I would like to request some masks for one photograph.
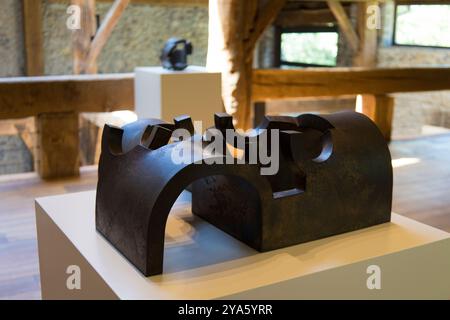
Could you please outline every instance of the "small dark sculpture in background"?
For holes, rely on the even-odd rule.
[[[170,38],[165,44],[160,57],[161,62],[162,66],[166,69],[173,70],[184,70],[187,66],[187,56],[191,54],[193,49],[191,42],[184,39]]]
[[[139,120],[121,128],[105,125],[103,133],[96,203],[96,229],[146,276],[162,274],[166,220],[173,204],[181,192],[192,185],[192,212],[256,250],[265,251],[281,248],[371,226],[390,221],[392,194],[392,169],[389,149],[380,131],[369,118],[357,112],[343,112],[328,115],[303,114],[297,117],[267,117],[251,135],[241,136],[246,139],[244,144],[237,145],[234,139],[219,141],[233,150],[242,149],[246,155],[248,150],[255,147],[250,138],[275,129],[279,131],[279,148],[271,148],[271,153],[276,152],[279,160],[279,170],[273,175],[262,175],[263,161],[251,162],[246,160],[242,164],[210,163],[194,160],[181,163],[173,162],[172,154],[177,147],[186,147],[194,153],[210,144],[205,136],[195,134],[191,119],[187,116],[177,117],[172,124],[157,119]],[[231,116],[224,114],[215,114],[215,132],[235,132]],[[170,141],[175,133],[181,129],[193,135],[188,139]],[[207,154],[209,158],[230,160],[230,154]],[[256,148],[264,147],[265,143],[257,140]]]

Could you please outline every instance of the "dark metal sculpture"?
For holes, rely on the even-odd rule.
[[[267,251],[371,226],[390,221],[392,190],[392,171],[390,153],[382,135],[374,123],[364,115],[352,111],[327,115],[304,114],[297,117],[266,117],[262,124],[246,137],[242,150],[248,152],[255,144],[251,138],[263,132],[270,134],[271,129],[279,129],[279,149],[267,144],[271,152],[279,155],[279,170],[273,175],[262,175],[261,170],[265,165],[259,160],[252,164],[245,156],[242,164],[207,164],[205,159],[234,160],[233,152],[228,151],[221,155],[205,152],[204,147],[211,143],[195,133],[191,138],[169,143],[175,129],[183,128],[190,133],[194,131],[190,118],[186,116],[176,118],[173,125],[156,119],[140,120],[120,128],[106,125],[103,132],[96,205],[96,229],[146,276],[162,273],[165,227],[167,218],[173,204],[181,192],[190,184],[192,192],[192,212],[258,251]],[[202,154],[203,158],[194,157],[186,163],[174,163],[172,156],[179,146],[191,148],[194,155]],[[215,114],[215,127],[219,132],[233,131],[232,118],[226,114]],[[233,138],[220,142],[230,150],[239,147]],[[256,148],[263,147],[258,140]]]
[[[165,44],[160,57],[161,63],[164,68],[171,70],[184,70],[187,66],[187,56],[191,54],[193,49],[191,42],[184,39],[170,38]]]

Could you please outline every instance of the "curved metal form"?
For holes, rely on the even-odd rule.
[[[235,133],[234,139],[224,138],[223,143],[227,150],[241,147],[235,143],[238,138],[245,139],[243,160],[238,164],[232,152],[217,153],[207,150],[211,142],[195,134],[188,139],[175,141],[173,134],[177,128],[194,134],[191,119],[186,116],[176,118],[173,125],[154,119],[137,121],[121,128],[106,125],[103,133],[96,203],[96,229],[146,276],[160,274],[163,270],[164,235],[167,218],[173,204],[181,192],[189,186],[192,192],[192,212],[255,249],[261,251],[276,249],[390,221],[392,190],[392,171],[390,154],[383,137],[373,122],[360,113],[345,112],[321,116],[308,114],[297,117],[267,117],[259,127],[244,137]],[[261,175],[261,169],[266,165],[260,161],[252,162],[245,156],[255,142],[260,149],[262,142],[250,138],[266,132],[270,136],[273,130],[279,130],[279,147],[267,146],[279,161],[279,168],[274,175]],[[228,129],[234,132],[231,117],[225,114],[215,114],[215,129],[225,134]],[[174,155],[181,150],[189,150],[193,153],[184,162],[174,161]]]

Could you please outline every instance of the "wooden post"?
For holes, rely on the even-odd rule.
[[[42,0],[23,0],[23,14],[24,36],[25,46],[26,68],[26,74],[29,76],[38,76],[44,74],[44,61],[43,46],[42,23]]]
[[[353,65],[361,67],[375,67],[377,62],[377,41],[378,43],[377,34],[377,30],[373,25],[370,29],[368,26],[368,19],[374,19],[371,17],[369,17],[368,10],[369,6],[374,5],[378,5],[378,1],[370,1],[368,2],[363,2],[355,4],[357,7],[357,31],[359,39],[359,48],[355,53],[353,59]]]
[[[70,112],[62,112],[60,113],[47,113],[38,115],[36,119],[37,141],[37,155],[36,168],[39,174],[43,178],[54,178],[68,176],[75,176],[79,174],[79,144],[78,121],[78,113]]]
[[[23,16],[24,40],[25,53],[26,73],[27,76],[40,76],[45,73],[42,26],[42,0],[22,0]],[[23,139],[33,156],[34,165],[35,171],[38,166],[38,160],[37,162],[38,155],[36,142],[39,138],[39,134],[35,133],[37,139],[33,141],[33,139]],[[34,119],[34,125],[36,122],[34,117]]]
[[[207,65],[209,70],[220,71],[222,74],[222,92],[223,100],[226,112],[232,115],[236,121],[235,126],[242,128],[245,126],[246,118],[245,114],[251,99],[249,95],[251,89],[248,81],[250,76],[247,72],[251,72],[252,56],[247,61],[251,67],[246,67],[246,60],[244,43],[244,39],[248,34],[248,30],[244,31],[246,22],[253,21],[256,11],[257,0],[239,1],[241,0],[210,0],[209,5],[209,33]],[[244,112],[240,111],[244,108]]]
[[[225,109],[234,117],[236,128],[247,129],[252,126],[251,121],[253,56],[256,43],[260,36],[276,17],[286,0],[272,0],[261,6],[261,1],[255,0],[209,0],[209,27],[208,68],[222,72],[222,91]]]
[[[81,14],[80,29],[73,31],[73,49],[72,47],[73,55],[73,74],[79,74],[85,73],[85,63],[91,44],[96,32],[97,24],[95,10],[95,0],[71,0],[71,4],[79,6],[81,10]],[[89,73],[97,73],[97,69],[96,64],[92,63],[90,68]]]
[[[103,22],[100,27],[98,31],[95,35],[89,48],[84,64],[85,72],[88,73],[94,73],[97,71],[96,62],[98,57],[100,53],[107,41],[115,26],[118,22],[123,12],[128,5],[130,0],[115,0],[112,6],[106,15]]]
[[[393,117],[394,98],[388,95],[362,95],[362,113],[366,115],[375,122],[380,130],[387,141],[391,140],[392,121]]]
[[[356,4],[357,6],[357,30],[360,41],[360,45],[353,58],[353,65],[361,67],[376,67],[377,49],[377,28],[369,28],[368,23],[369,16],[367,8],[371,5],[378,5],[378,1],[368,1]],[[362,95],[362,112],[365,114],[375,122],[385,137],[386,141],[390,141],[391,137],[394,102],[394,98],[387,95]]]

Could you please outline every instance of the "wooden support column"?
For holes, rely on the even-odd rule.
[[[93,39],[96,33],[97,25],[95,9],[95,0],[71,0],[71,4],[79,6],[81,10],[81,14],[80,29],[73,31],[72,37],[73,45],[72,49],[73,53],[73,74],[82,74],[86,73],[85,62]],[[88,73],[97,73],[97,66],[93,63]]]
[[[253,56],[256,43],[264,31],[274,20],[286,1],[283,0],[259,1],[255,0],[209,0],[209,40],[207,65],[209,69],[222,72],[222,92],[225,110],[233,116],[236,128],[247,129],[252,126],[251,120]]]
[[[26,76],[38,76],[44,74],[44,59],[43,46],[42,23],[42,0],[23,0],[23,14],[24,36],[25,47],[26,69]]]
[[[225,111],[233,116],[237,127],[243,128],[247,120],[245,115],[247,106],[251,102],[249,79],[249,74],[252,68],[252,57],[245,57],[246,50],[244,44],[244,39],[248,37],[249,30],[245,30],[250,22],[250,20],[252,24],[256,14],[257,4],[256,0],[241,1],[239,0],[210,0],[209,5],[209,34],[207,63],[208,69],[222,72],[222,94]]]
[[[360,67],[376,67],[377,53],[377,28],[368,28],[368,23],[369,15],[367,10],[370,5],[378,5],[378,1],[368,1],[355,4],[357,7],[357,31],[360,42],[358,50],[355,53],[353,59],[353,65]],[[391,137],[394,102],[394,98],[386,95],[362,95],[362,112],[371,118],[377,125],[385,137],[387,141],[390,141]]]
[[[63,112],[59,113],[47,113],[38,115],[36,119],[37,143],[37,148],[36,169],[40,176],[45,179],[79,175],[79,142],[78,119],[78,113],[72,112]]]
[[[106,43],[113,30],[130,1],[131,0],[115,0],[113,4],[105,16],[100,26],[98,26],[95,10],[95,0],[71,0],[71,3],[77,5],[81,8],[81,28],[73,32],[73,70],[74,74],[96,74],[98,70],[97,63],[97,59]],[[87,132],[92,134],[87,137],[83,137],[83,142],[87,141],[87,145],[92,146],[98,144],[98,138],[101,134],[100,128],[94,127]],[[88,156],[83,154],[82,156],[85,161],[90,160]],[[84,122],[88,121],[84,118]],[[98,32],[96,27],[99,27]]]
[[[43,75],[45,71],[42,26],[42,0],[22,0],[23,18],[25,66],[26,68],[25,74],[28,76],[39,76]],[[37,167],[37,149],[36,142],[30,137],[25,138],[22,134],[21,136],[33,156],[34,165],[35,171]],[[38,134],[35,135],[39,138]]]
[[[377,35],[378,33],[376,28],[368,28],[368,19],[374,19],[371,17],[369,17],[368,10],[369,6],[374,5],[378,5],[378,1],[370,1],[368,2],[363,2],[355,4],[357,7],[357,30],[359,41],[359,45],[358,49],[355,53],[353,59],[353,65],[361,67],[376,67],[377,57],[377,47],[378,42]]]
[[[375,122],[380,130],[387,141],[391,140],[392,123],[393,115],[394,102],[394,98],[388,95],[362,95],[362,113],[366,115]]]

